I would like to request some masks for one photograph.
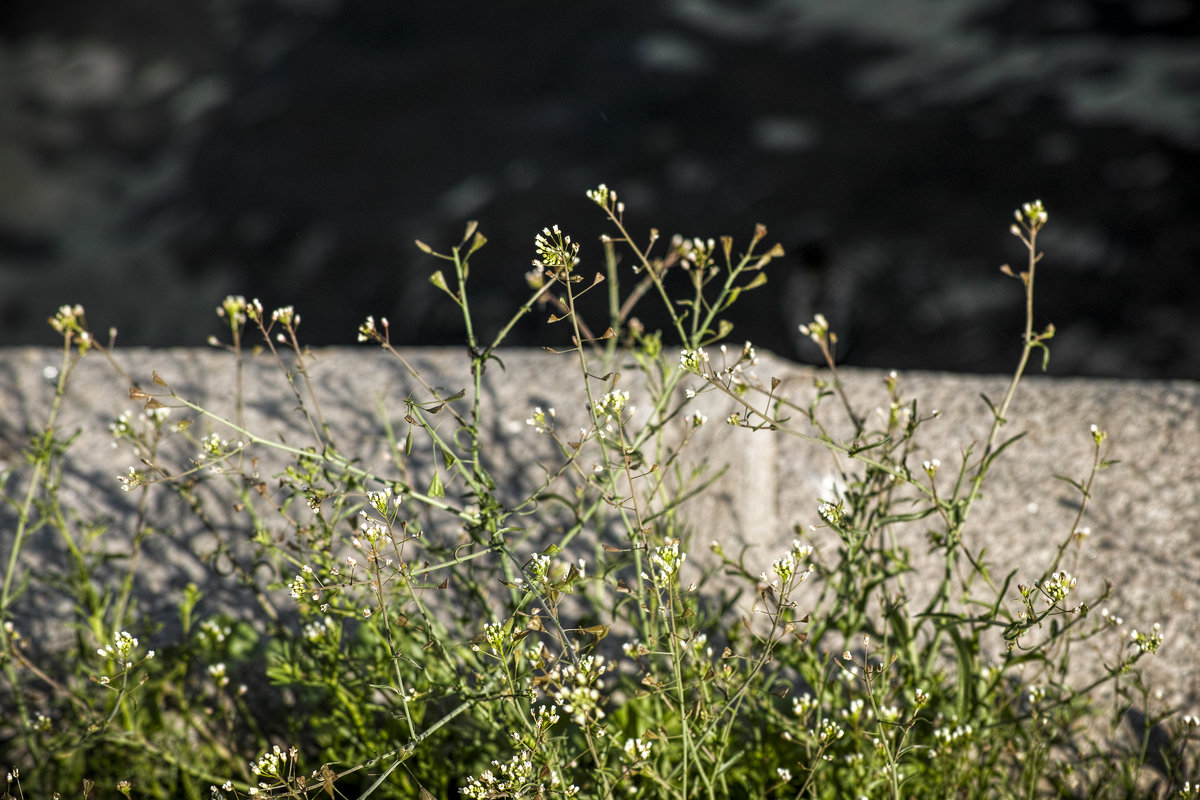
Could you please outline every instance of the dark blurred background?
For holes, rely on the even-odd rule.
[[[125,345],[199,345],[219,328],[213,309],[228,292],[260,298],[268,308],[295,303],[309,344],[350,344],[364,315],[389,316],[394,341],[411,345],[461,342],[461,322],[425,280],[440,265],[415,249],[414,237],[447,249],[474,218],[491,243],[473,259],[474,296],[482,330],[493,331],[523,298],[535,232],[555,222],[584,244],[584,271],[602,269],[598,235],[609,229],[583,192],[602,181],[621,193],[633,231],[746,240],[760,221],[788,252],[771,266],[770,283],[733,310],[734,336],[805,362],[816,356],[795,328],[821,310],[842,335],[845,362],[865,366],[1007,373],[1018,355],[1022,311],[1020,285],[997,271],[1002,262],[1021,265],[1021,244],[1007,233],[1013,208],[1041,197],[1050,214],[1038,284],[1038,324],[1056,323],[1051,374],[1200,378],[1200,8],[1189,0],[668,0],[661,2],[380,2],[376,0],[10,0],[0,5],[0,345],[55,342],[45,320],[60,303],[84,303],[94,331],[116,326]],[[535,318],[516,330],[513,344],[561,344],[566,333]]]

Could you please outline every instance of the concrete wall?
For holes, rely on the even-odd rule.
[[[1080,553],[1063,564],[1080,578],[1079,598],[1089,599],[1109,580],[1114,596],[1104,604],[1131,628],[1161,622],[1166,640],[1158,655],[1143,662],[1152,687],[1163,691],[1165,700],[1194,714],[1200,695],[1200,591],[1200,384],[1182,381],[1147,382],[1030,377],[1019,390],[1004,434],[1027,433],[1000,460],[967,528],[968,545],[986,548],[999,576],[1017,568],[1017,581],[1031,582],[1071,530],[1080,495],[1055,474],[1083,480],[1091,463],[1091,423],[1109,432],[1108,457],[1121,462],[1101,472],[1084,524],[1092,530]],[[79,432],[67,453],[61,488],[69,508],[108,525],[96,545],[121,554],[139,520],[135,494],[121,493],[117,478],[138,461],[130,450],[114,448],[108,426],[122,412],[139,410],[128,394],[131,381],[151,391],[155,372],[181,394],[219,413],[234,415],[235,373],[233,356],[216,350],[119,350],[117,360],[125,376],[98,354],[89,354],[75,369],[58,427],[61,436]],[[830,455],[822,447],[789,436],[731,428],[722,422],[733,407],[727,398],[704,394],[694,402],[711,420],[695,436],[692,458],[730,466],[708,498],[691,505],[688,517],[695,530],[694,556],[702,563],[707,543],[716,538],[731,553],[746,545],[748,561],[758,569],[783,553],[800,527],[818,523],[817,497],[829,498],[839,479]],[[587,419],[573,359],[529,349],[503,352],[505,370],[493,363],[484,376],[486,437],[507,491],[519,492],[537,484],[539,459],[553,457],[547,442],[524,423],[534,405],[555,406],[560,430],[573,431]],[[399,361],[371,347],[317,350],[308,366],[324,413],[342,450],[390,474],[380,415],[403,428],[404,400],[412,392],[428,396]],[[148,609],[165,614],[176,605],[181,586],[195,580],[219,596],[221,581],[203,559],[221,537],[246,539],[249,523],[219,500],[211,528],[199,529],[164,486],[150,493],[149,520],[171,531],[147,540],[139,586]],[[967,444],[982,446],[992,417],[979,394],[999,400],[1008,378],[926,373],[901,374],[902,393],[942,416],[923,425],[910,465],[940,458],[939,482],[950,480]],[[27,471],[20,454],[26,432],[45,423],[55,388],[46,371],[60,364],[61,354],[49,348],[0,349],[0,462],[14,472],[6,488],[11,495],[22,489]],[[254,432],[302,446],[312,440],[287,382],[268,356],[250,359],[245,372],[247,426]],[[469,386],[464,353],[458,349],[415,349],[402,352],[430,383],[455,390]],[[812,393],[813,369],[764,356],[755,371],[761,379],[780,378],[782,393],[805,404]],[[866,409],[887,405],[881,371],[844,370],[846,392]],[[26,567],[39,571],[63,562],[63,545],[54,532],[41,529],[27,543]],[[54,626],[65,609],[52,598],[23,597],[19,624]],[[13,510],[0,510],[0,556],[6,564],[14,530]],[[899,535],[918,557],[924,550],[924,527],[914,525]],[[260,473],[269,481],[278,458],[257,446]],[[627,374],[620,384],[637,404],[640,391],[632,370],[619,365]],[[1076,652],[1074,664],[1111,657],[1111,650]],[[190,450],[165,448],[162,460],[180,465]],[[817,547],[833,547],[829,530],[813,533]],[[926,571],[911,584],[914,596],[933,573]]]

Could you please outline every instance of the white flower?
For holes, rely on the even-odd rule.
[[[535,432],[539,434],[544,434],[553,429],[555,413],[555,409],[552,407],[545,411],[540,407],[535,407],[532,416],[526,420],[526,424],[534,428]]]
[[[606,418],[619,417],[621,413],[624,409],[629,399],[629,391],[624,391],[614,390],[603,395],[601,399],[594,404],[594,410],[597,417],[602,418]]]
[[[829,327],[827,320],[823,315],[818,313],[814,316],[814,320],[810,323],[798,326],[800,333],[818,343],[819,343],[828,335]]]

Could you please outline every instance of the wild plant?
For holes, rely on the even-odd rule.
[[[321,407],[295,310],[229,296],[220,306],[238,397],[231,414],[205,407],[158,373],[129,392],[145,409],[112,422],[113,437],[139,459],[118,481],[137,506],[133,548],[121,557],[101,550],[55,491],[72,443],[55,429],[73,367],[90,350],[119,361],[88,332],[81,308],[64,307],[51,323],[63,337],[63,360],[46,425],[32,440],[26,471],[4,473],[4,496],[16,519],[0,602],[6,722],[0,725],[14,764],[4,798],[37,793],[171,797],[872,797],[1191,796],[1193,717],[1170,718],[1154,705],[1136,666],[1163,641],[1157,626],[1124,633],[1124,621],[1097,608],[1105,596],[1079,600],[1071,561],[1084,539],[1083,519],[1106,459],[1106,433],[1092,427],[1093,459],[1078,479],[1079,516],[1040,575],[1024,577],[978,544],[972,512],[994,463],[1020,435],[1006,436],[1029,359],[1047,353],[1054,328],[1033,331],[1037,239],[1048,217],[1039,201],[1021,207],[1012,230],[1028,252],[1025,269],[1004,271],[1022,284],[1026,306],[1022,353],[985,441],[966,445],[957,464],[916,463],[921,427],[937,416],[906,396],[895,373],[885,379],[881,415],[856,407],[840,382],[835,333],[821,315],[804,327],[827,365],[806,398],[784,396],[779,378],[760,379],[754,345],[729,346],[730,310],[741,294],[765,285],[769,264],[785,254],[759,225],[741,252],[731,239],[635,238],[616,193],[602,186],[588,193],[614,232],[601,238],[603,269],[587,276],[579,243],[553,225],[535,236],[528,298],[496,333],[478,331],[473,320],[469,262],[487,242],[474,224],[448,252],[417,244],[441,264],[430,284],[462,313],[469,364],[462,389],[430,381],[390,339],[388,320],[367,316],[357,335],[407,370],[414,390],[377,419],[386,459],[343,449]],[[769,532],[778,549],[768,569],[756,570],[715,531],[707,552],[696,550],[687,506],[723,476],[689,454],[712,427],[697,398],[724,396],[726,425],[827,450],[838,478],[829,496],[814,499],[811,527]],[[223,578],[251,599],[240,615],[204,611],[218,584],[187,586],[171,629],[140,607],[135,585],[143,538],[157,533],[151,497],[166,490],[217,539]],[[552,358],[580,376],[577,396],[526,412],[527,461],[515,464],[487,433],[497,410],[484,378],[505,371],[503,342],[522,316],[535,313],[563,332]],[[76,633],[65,654],[32,646],[22,631],[22,588],[62,577],[31,573],[21,555],[30,535],[56,531],[69,558],[70,625]],[[286,438],[250,429],[244,416],[246,364],[265,358],[276,363],[299,410]],[[1085,641],[1108,653],[1098,673],[1081,680],[1070,659]],[[1150,720],[1132,743],[1112,732],[1131,708]],[[603,293],[606,319],[589,324],[580,309],[592,293]],[[634,313],[656,298],[666,325],[651,331]],[[935,574],[917,574],[913,549],[918,546],[941,565]],[[1173,734],[1168,745],[1150,741],[1165,725]],[[232,506],[232,527],[216,522]]]

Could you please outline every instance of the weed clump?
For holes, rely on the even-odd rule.
[[[128,377],[142,412],[112,422],[113,440],[138,458],[116,481],[139,509],[128,552],[102,555],[57,489],[72,443],[56,426],[73,370],[85,354],[98,351],[120,371],[119,354],[90,334],[81,308],[64,306],[50,322],[64,341],[53,404],[29,445],[26,469],[4,475],[3,497],[16,514],[0,601],[3,742],[13,765],[2,797],[69,795],[145,797],[812,797],[1189,797],[1194,717],[1173,718],[1156,709],[1137,667],[1163,643],[1158,626],[1130,631],[1094,597],[1081,597],[1074,565],[1098,474],[1108,466],[1105,431],[1084,428],[1093,456],[1074,480],[1079,512],[1041,573],[1030,579],[971,544],[974,510],[993,466],[1011,444],[1018,388],[1032,356],[1048,357],[1053,328],[1033,330],[1037,239],[1048,218],[1040,201],[1022,206],[1011,229],[1028,254],[1023,270],[1004,268],[1024,289],[1025,324],[1018,364],[1002,398],[987,401],[993,422],[985,441],[966,443],[957,465],[915,458],[922,429],[938,412],[923,412],[893,372],[883,380],[884,413],[871,415],[851,402],[838,375],[836,332],[821,314],[801,328],[826,361],[807,399],[785,396],[778,378],[761,379],[753,344],[729,345],[729,311],[742,293],[760,288],[782,250],[759,225],[742,251],[728,237],[639,241],[628,232],[618,195],[602,185],[588,193],[608,222],[602,271],[586,274],[579,243],[553,225],[535,236],[528,298],[501,329],[487,336],[473,325],[468,264],[486,242],[473,223],[447,252],[417,245],[444,265],[429,280],[463,315],[467,388],[452,390],[430,381],[390,339],[388,319],[367,316],[357,335],[408,372],[415,388],[399,407],[381,409],[385,467],[342,448],[322,409],[295,311],[230,296],[220,305],[236,386],[234,411],[221,415],[156,373],[146,389]],[[712,421],[700,408],[699,396],[722,403],[723,424],[827,451],[837,479],[826,496],[813,498],[812,526],[766,533],[781,545],[766,569],[754,570],[716,529],[706,552],[697,551],[685,508],[721,476],[688,456]],[[555,358],[578,375],[580,404],[532,407],[520,436],[530,439],[524,464],[496,451],[484,371],[503,368],[501,345],[517,320],[533,312],[564,332]],[[203,612],[214,586],[190,585],[177,596],[173,628],[141,609],[135,587],[147,539],[159,533],[151,499],[167,491],[215,537],[222,578],[253,599],[240,616]],[[20,556],[35,531],[57,531],[67,557],[73,641],[54,654],[32,646],[23,632],[22,594],[41,579]],[[247,340],[253,337],[286,378],[301,423],[282,440],[245,422]],[[1114,727],[1131,710],[1170,732],[1170,741],[1120,741]],[[1081,682],[1069,666],[1084,642],[1105,655],[1097,674]],[[936,575],[915,575],[910,531],[941,566]],[[664,330],[647,330],[634,312],[656,300],[670,319]],[[607,317],[585,322],[578,302],[593,292],[605,293]],[[229,507],[241,523],[230,530],[213,521]]]

